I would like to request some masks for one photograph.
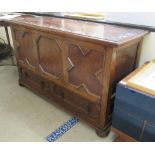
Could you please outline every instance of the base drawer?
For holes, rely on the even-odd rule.
[[[76,94],[69,90],[64,87],[57,85],[52,82],[50,82],[50,89],[52,93],[53,94],[54,94],[58,97],[62,99],[65,103],[71,105],[69,106],[73,106],[76,110],[79,110],[84,113],[90,117],[94,118],[98,118],[99,116],[100,111],[100,107],[99,104],[94,103],[82,97],[77,94]]]
[[[96,120],[97,119],[99,118],[100,112],[100,105],[99,103],[95,103],[84,98],[79,95],[74,93],[70,90],[66,88],[63,86],[56,84],[56,83],[45,78],[36,74],[28,69],[20,68],[19,71],[20,76],[20,80],[30,87],[34,88],[32,89],[36,89],[40,92],[48,97],[53,99],[57,98],[60,102],[57,104],[60,104],[66,108],[70,106],[69,110],[70,109],[74,110],[72,112],[79,113],[82,115],[87,115],[85,116]]]

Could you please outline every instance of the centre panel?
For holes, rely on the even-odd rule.
[[[50,37],[51,38],[44,36],[40,36],[37,42],[38,49],[39,61],[39,66],[42,72],[55,78],[60,79],[63,75],[63,71],[62,54],[62,48],[57,39]]]

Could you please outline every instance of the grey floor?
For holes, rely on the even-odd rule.
[[[59,107],[48,102],[29,90],[25,88],[18,85],[18,75],[17,68],[12,66],[0,66],[0,141],[20,141],[47,142],[46,137],[53,131],[73,116],[69,113]],[[96,135],[95,130],[88,126],[87,124],[80,120],[80,122],[61,137],[56,141],[62,141],[71,142],[76,141],[97,142],[107,142],[112,141],[115,137],[114,133],[110,132],[109,136],[105,138],[101,138]]]

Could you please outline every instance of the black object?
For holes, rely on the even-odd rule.
[[[4,39],[0,38],[0,60],[7,58],[7,57],[11,56],[11,49],[12,51],[11,46],[9,46],[9,45],[5,43]]]
[[[5,32],[7,40],[7,45],[5,42],[1,37],[0,40],[0,60],[7,58],[8,56],[11,57],[11,61],[13,66],[15,65],[13,55],[13,48],[11,47],[9,34],[8,29],[9,24],[7,22],[3,22],[1,23],[0,21],[0,28],[1,26],[5,28]],[[0,64],[0,66],[6,66],[6,64]]]

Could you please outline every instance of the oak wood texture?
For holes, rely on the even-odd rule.
[[[115,91],[116,83],[129,73],[135,69],[138,46],[143,36],[149,32],[147,31],[108,25],[109,24],[101,24],[57,18],[50,17],[30,16],[25,15],[17,17],[9,21],[13,37],[14,44],[16,51],[16,55],[19,71],[19,84],[27,87],[40,94],[41,95],[46,97],[67,109],[77,116],[83,119],[95,128],[98,135],[103,137],[107,135],[110,129],[113,104],[112,99],[113,101],[112,95]]]

